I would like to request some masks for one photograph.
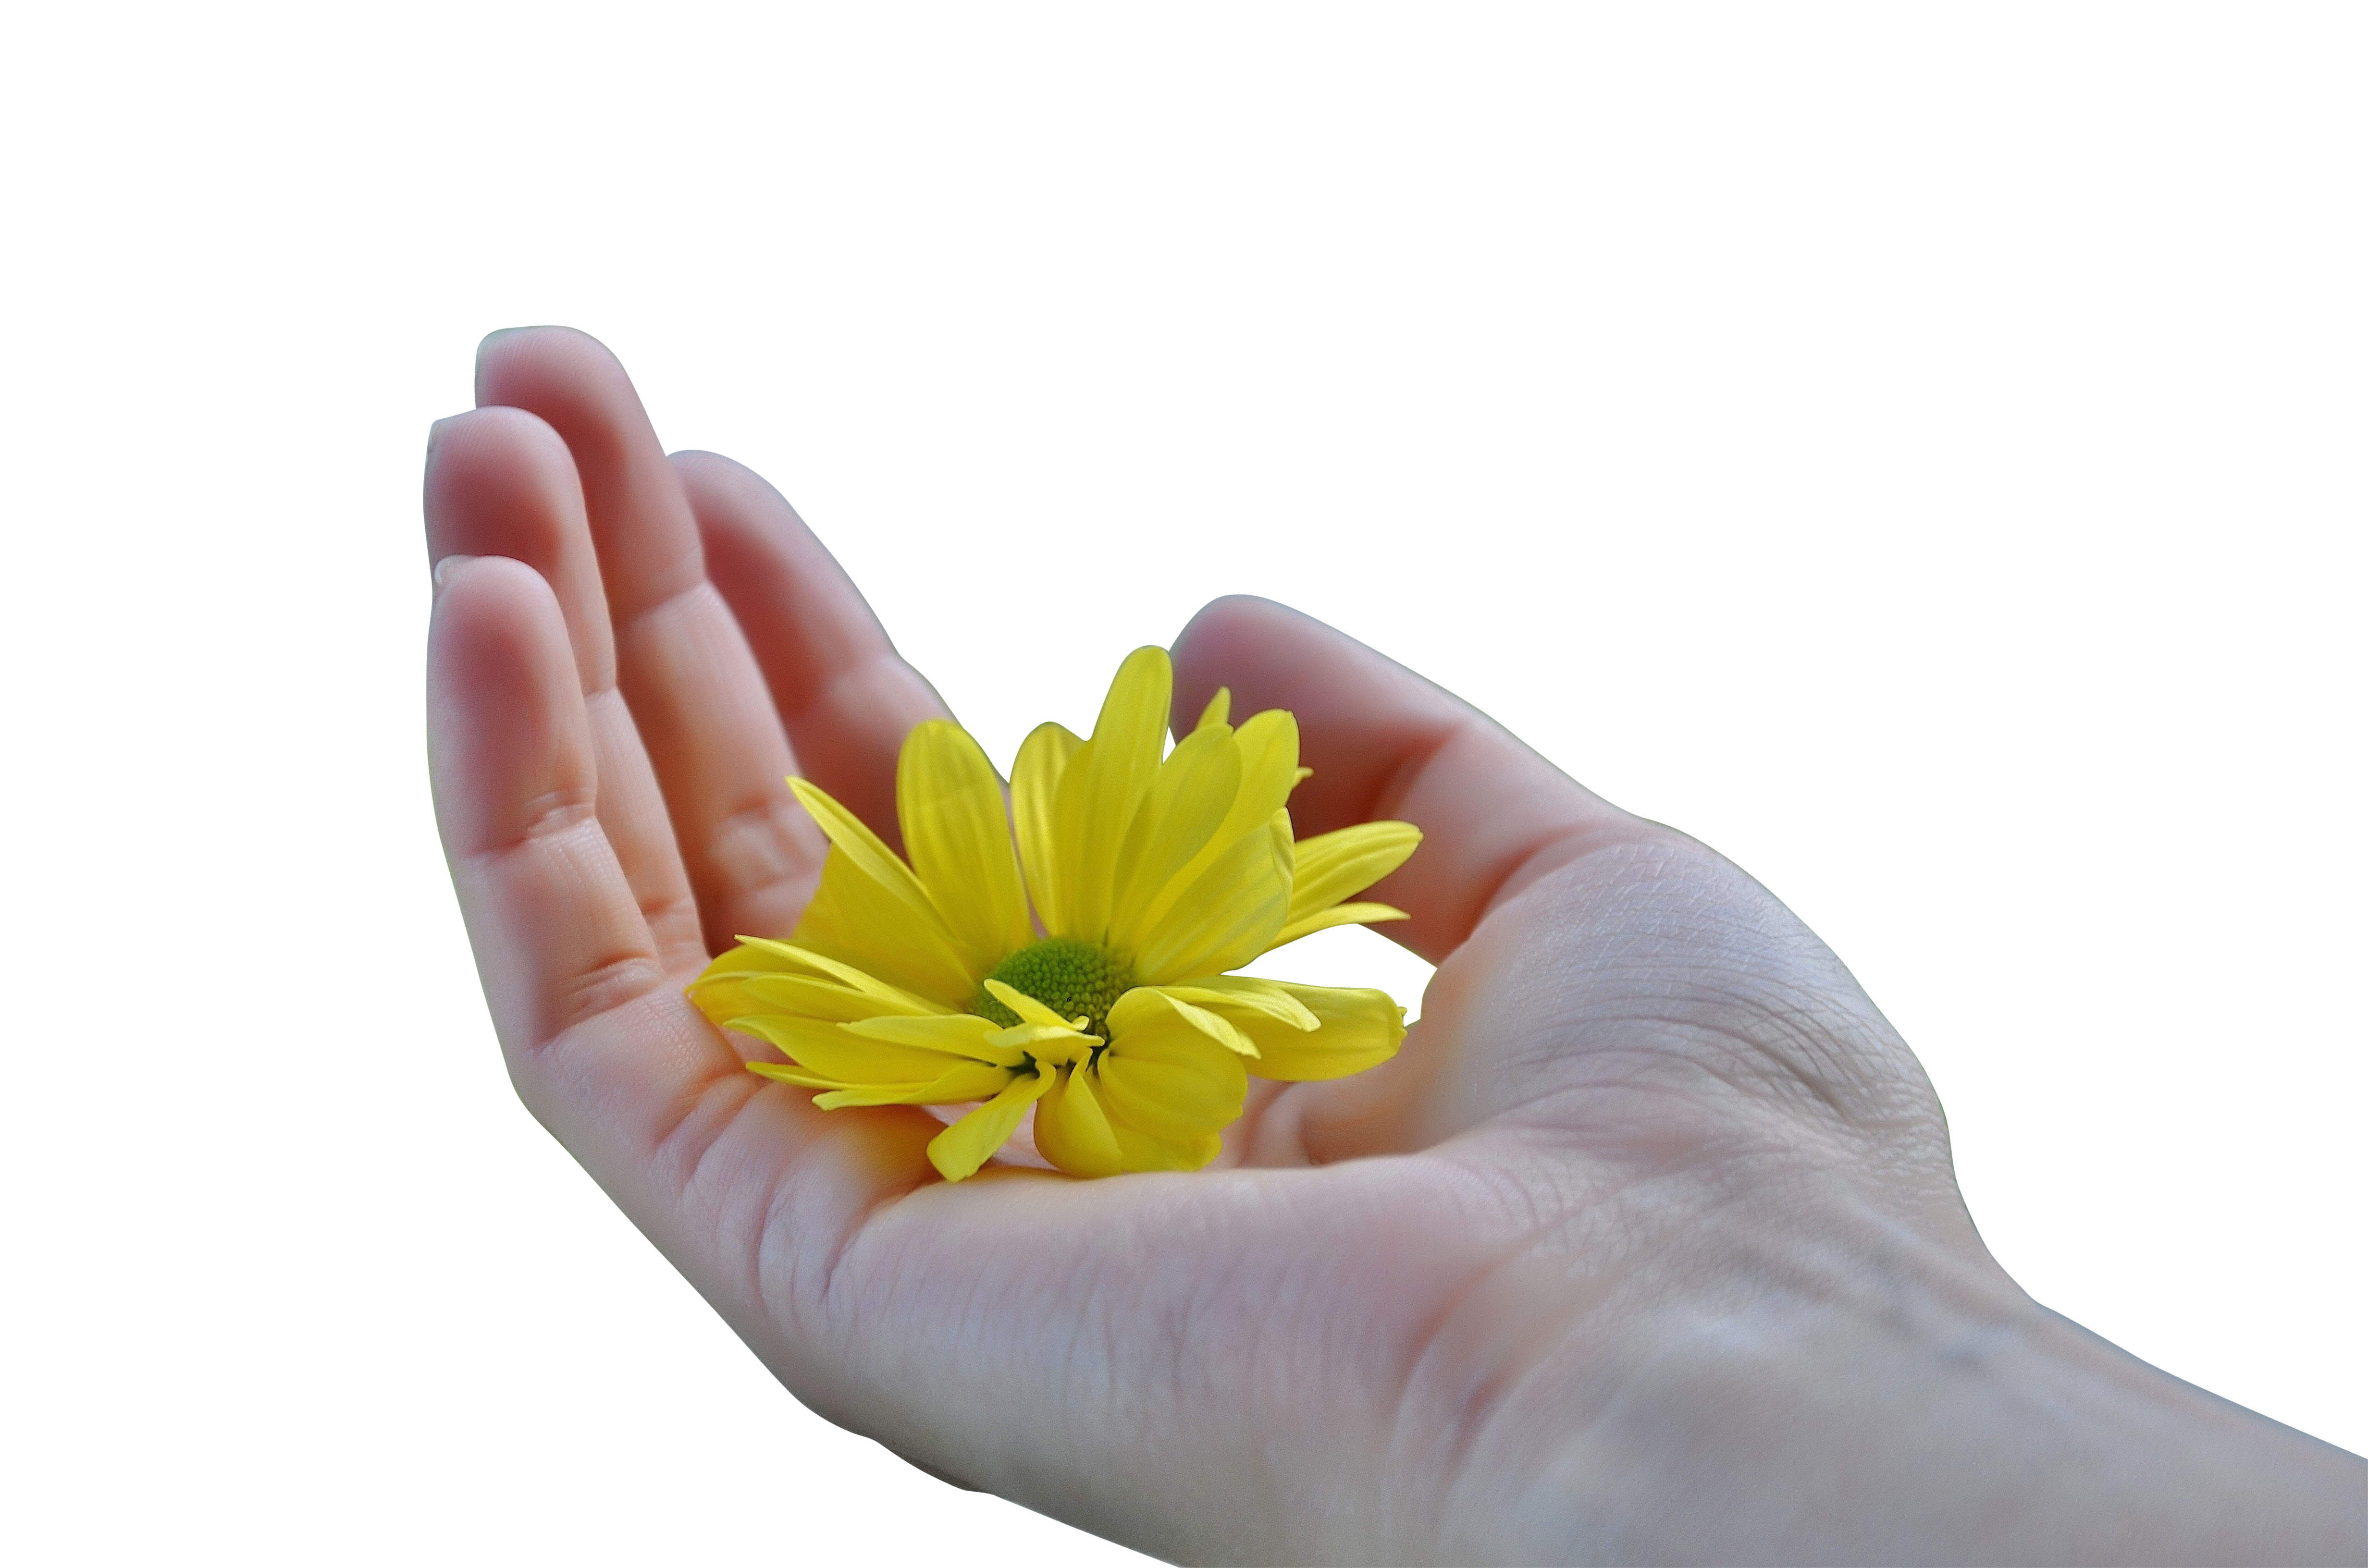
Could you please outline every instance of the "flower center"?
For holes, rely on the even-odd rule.
[[[1102,947],[1069,938],[1050,937],[1023,948],[1002,960],[989,976],[1041,1002],[1067,1020],[1085,1015],[1088,1031],[1108,1039],[1108,1011],[1133,983],[1130,969]],[[969,1010],[1008,1028],[1021,1022],[1018,1016],[981,987]]]

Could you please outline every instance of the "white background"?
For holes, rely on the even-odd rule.
[[[514,1102],[499,1067],[431,828],[423,774],[418,467],[427,422],[467,404],[473,343],[501,324],[575,323],[625,358],[666,441],[739,455],[792,497],[998,760],[1039,717],[1082,724],[1116,659],[1229,590],[1294,602],[1457,689],[1609,798],[1704,837],[1767,881],[1839,949],[1919,1051],[1951,1113],[1965,1193],[1996,1254],[2037,1297],[2178,1374],[2355,1449],[2368,1445],[2362,1301],[2362,534],[2368,42],[2357,7],[946,8],[23,6],[0,38],[8,748],[6,1403],[0,1541],[40,1559],[815,1561],[1114,1562],[1117,1549],[1001,1503],[949,1490],[797,1407]],[[1422,966],[1344,939],[1320,962],[1418,986]]]

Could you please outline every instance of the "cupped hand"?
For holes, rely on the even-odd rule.
[[[1292,709],[1315,774],[1291,802],[1300,835],[1390,816],[1423,828],[1422,852],[1371,895],[1413,913],[1390,933],[1440,966],[1400,1056],[1359,1078],[1269,1090],[1209,1171],[1081,1181],[1016,1167],[941,1184],[922,1152],[941,1123],[918,1109],[815,1110],[803,1091],[752,1075],[681,989],[736,934],[787,934],[819,877],[825,844],[782,780],[807,775],[895,843],[894,760],[905,733],[945,710],[786,503],[755,474],[712,454],[664,454],[620,366],[581,334],[533,328],[486,341],[474,410],[436,426],[425,493],[437,594],[428,652],[437,813],[500,1040],[523,1100],[803,1402],[929,1469],[1150,1551],[1191,1560],[1363,1562],[2215,1555],[2195,1513],[2228,1492],[2232,1450],[2284,1441],[2239,1519],[2269,1529],[2358,1477],[2346,1458],[2161,1377],[2032,1305],[1988,1259],[1957,1195],[1941,1110],[1915,1059],[1836,958],[1770,894],[1709,849],[1598,800],[1472,709],[1338,633],[1269,602],[1233,598],[1204,609],[1176,645],[1179,713],[1229,685],[1236,712]],[[2106,1472],[2152,1482],[2159,1506],[2098,1506]]]

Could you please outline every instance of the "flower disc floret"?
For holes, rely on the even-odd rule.
[[[1036,942],[1007,957],[986,978],[998,981],[1044,1004],[1064,1019],[1087,1018],[1086,1031],[1108,1039],[1110,1009],[1134,983],[1131,970],[1105,948],[1071,938],[1055,937]],[[1023,1020],[982,985],[969,1010],[1008,1028]]]

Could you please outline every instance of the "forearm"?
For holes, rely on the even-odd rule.
[[[1550,1443],[1532,1426],[1529,1487],[1497,1498],[1494,1516],[1458,1549],[1513,1560],[1885,1562],[2368,1562],[2368,1462],[2169,1377],[2030,1301],[1986,1259],[1920,1243],[1900,1244],[1893,1235],[1729,1280],[1725,1314],[1691,1308],[1577,1356],[1564,1387],[1579,1429]],[[1520,1420],[1488,1444],[1501,1463],[1525,1444]]]

